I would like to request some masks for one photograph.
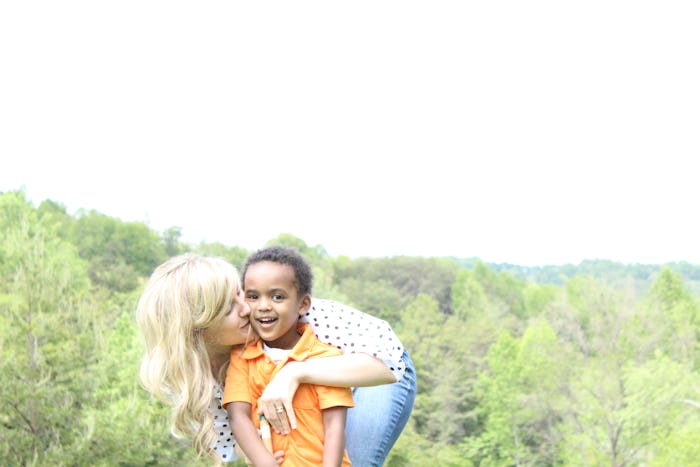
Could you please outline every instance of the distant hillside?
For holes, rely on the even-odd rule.
[[[631,286],[637,290],[644,290],[648,288],[663,268],[667,267],[673,271],[681,274],[689,290],[696,295],[700,295],[700,265],[696,265],[685,262],[675,262],[658,265],[644,264],[628,264],[605,260],[586,260],[577,265],[569,264],[563,265],[523,266],[506,263],[485,263],[492,269],[499,272],[503,271],[507,272],[515,277],[539,284],[547,284],[562,285],[570,278],[577,275],[585,275],[597,278],[617,287]],[[459,266],[471,269],[478,262],[479,258],[452,258]]]

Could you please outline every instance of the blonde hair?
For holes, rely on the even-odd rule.
[[[232,297],[240,285],[238,273],[235,267],[223,259],[188,253],[174,257],[157,267],[151,276],[138,302],[136,318],[145,342],[146,351],[141,364],[140,379],[144,388],[160,400],[171,407],[171,432],[175,437],[191,439],[198,456],[210,456],[218,466],[222,460],[211,448],[216,440],[212,416],[208,410],[216,388],[219,384],[212,370],[202,331],[223,318],[232,306]],[[218,376],[222,374],[223,369],[219,369]]]

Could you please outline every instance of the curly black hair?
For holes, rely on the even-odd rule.
[[[296,250],[289,247],[274,245],[259,250],[250,255],[247,259],[243,268],[241,280],[244,285],[246,273],[250,265],[265,261],[288,265],[293,268],[297,290],[300,297],[312,293],[313,279],[313,274],[312,269],[306,259]]]

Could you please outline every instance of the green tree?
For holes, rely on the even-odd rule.
[[[3,333],[0,337],[0,373],[4,382],[0,387],[0,404],[2,411],[0,457],[5,465],[21,465],[41,463],[43,459],[51,459],[59,466],[67,457],[65,446],[75,442],[80,411],[91,400],[92,384],[89,369],[94,362],[95,332],[101,325],[87,297],[88,282],[84,262],[79,259],[73,247],[47,232],[38,221],[36,210],[20,196],[9,194],[0,199],[0,224],[3,234],[0,238],[0,257],[2,261],[2,279],[0,287],[0,307]]]
[[[473,270],[474,277],[481,285],[493,308],[498,315],[510,313],[517,317],[521,318],[525,318],[525,301],[523,296],[524,282],[516,279],[510,274],[506,272],[497,273],[482,262],[477,262]]]
[[[693,362],[696,369],[700,369],[700,308],[697,298],[692,296],[686,289],[682,277],[668,268],[664,268],[651,287],[648,295],[647,306],[642,315],[645,322],[639,322],[638,326],[642,332],[655,342],[655,349],[663,349],[675,360]]]
[[[280,245],[296,249],[313,265],[317,267],[326,267],[329,259],[330,259],[328,254],[323,246],[319,245],[312,247],[306,244],[304,240],[289,233],[283,233],[276,237],[266,242],[266,246],[275,245]]]
[[[416,367],[417,377],[417,395],[411,423],[417,434],[429,440],[435,445],[431,448],[435,457],[440,449],[450,446],[452,450],[464,437],[475,429],[473,385],[474,377],[467,371],[479,364],[472,349],[477,338],[475,332],[470,332],[463,322],[454,317],[445,317],[438,308],[437,301],[425,294],[421,294],[402,312],[402,320],[396,331],[411,355]]]
[[[571,379],[571,410],[564,419],[561,431],[567,434],[561,444],[561,453],[567,463],[588,465],[592,464],[635,465],[645,462],[651,457],[660,440],[674,438],[674,433],[685,425],[675,413],[679,408],[670,400],[679,398],[680,386],[686,392],[689,386],[678,382],[690,380],[688,375],[692,372],[692,349],[695,345],[683,327],[689,323],[693,300],[688,301],[677,276],[666,272],[651,293],[651,299],[645,302],[638,299],[633,288],[623,290],[613,289],[597,280],[581,277],[572,279],[567,285],[567,300],[564,305],[552,308],[550,316],[562,338],[579,352],[581,359],[576,370],[576,377]]]
[[[182,228],[180,227],[173,226],[164,231],[161,236],[165,251],[165,253],[169,258],[183,253],[189,249],[189,246],[181,241],[182,233]]]
[[[400,300],[395,306],[396,311],[402,309],[420,294],[426,294],[434,298],[438,304],[442,313],[446,315],[451,314],[450,304],[451,288],[459,269],[453,261],[440,258],[426,258],[399,256],[388,258],[361,258],[350,261],[338,261],[334,263],[335,278],[340,288],[345,289],[346,281],[352,281],[352,289],[358,292],[348,293],[349,298],[355,303],[363,303],[361,287],[356,286],[358,282],[369,285],[374,282],[382,280],[389,286],[395,289]]]
[[[398,290],[387,279],[378,279],[374,281],[367,281],[360,278],[352,277],[343,281],[342,286],[339,287],[348,299],[351,304],[359,309],[392,323],[398,323],[401,318],[401,313],[399,304],[403,302],[403,298]]]
[[[218,242],[212,243],[206,243],[202,242],[193,249],[196,253],[208,256],[212,256],[224,258],[236,267],[240,273],[241,271],[248,253],[246,249],[238,247],[230,247]]]
[[[107,289],[122,292],[130,291],[137,287],[139,278],[150,274],[156,266],[167,258],[165,246],[158,234],[142,222],[125,222],[93,211],[79,211],[77,219],[72,226],[70,240],[78,249],[80,256],[90,262],[89,275],[94,284],[103,286]]]
[[[505,331],[488,351],[488,370],[480,374],[477,385],[479,398],[478,411],[485,420],[483,432],[464,443],[465,454],[475,462],[490,465],[555,465],[558,461],[557,445],[561,437],[558,426],[566,407],[567,369],[571,362],[563,358],[561,346],[552,328],[544,321],[539,321],[528,328],[522,338],[516,339]]]
[[[451,290],[451,300],[453,313],[460,319],[465,320],[480,315],[489,313],[490,304],[483,287],[472,271],[465,269],[461,269],[458,273]]]
[[[545,314],[550,307],[555,305],[556,301],[561,297],[561,288],[551,285],[542,285],[530,283],[531,284],[527,284],[523,292],[526,314],[527,317],[537,317]]]

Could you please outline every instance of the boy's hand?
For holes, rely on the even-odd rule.
[[[236,444],[234,450],[236,454],[237,454],[239,458],[244,459],[246,465],[255,465],[250,460],[245,454],[238,444]],[[284,451],[281,450],[274,453],[273,455],[277,464],[281,465],[284,460]]]

